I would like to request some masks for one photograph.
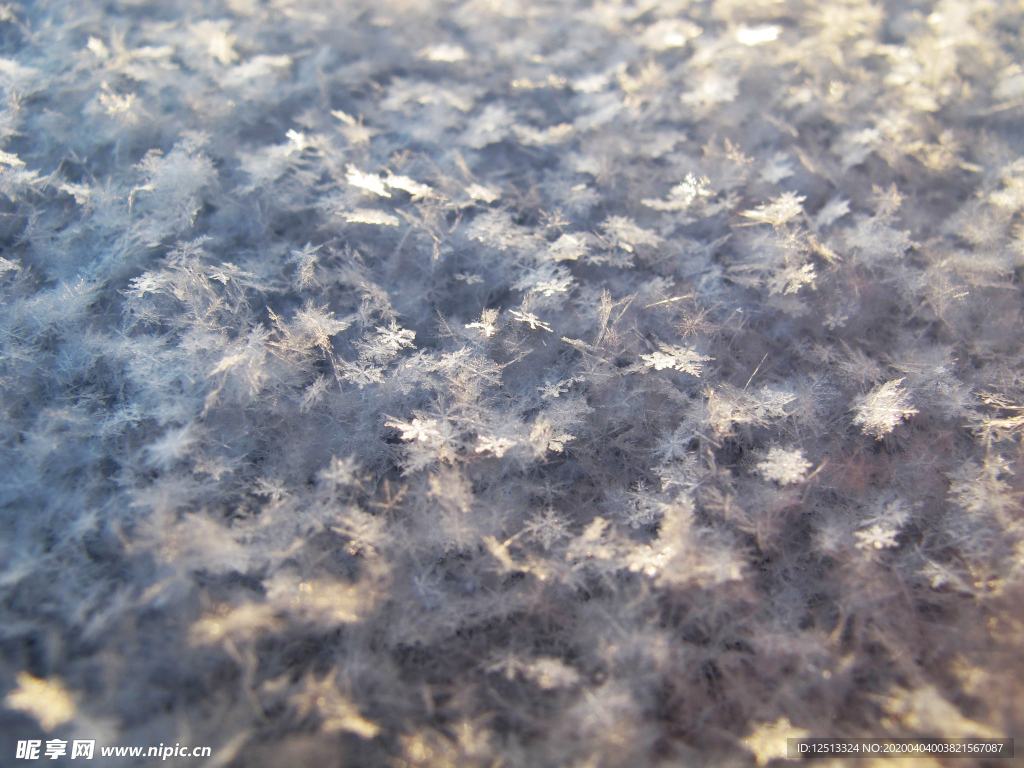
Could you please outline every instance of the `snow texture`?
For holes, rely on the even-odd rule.
[[[42,0],[0,5],[0,764],[11,761],[17,740],[95,738],[102,745],[210,745],[216,766],[444,766],[586,768],[768,765],[794,736],[1012,736],[1024,726],[1023,334],[1024,204],[1024,4],[1008,0]]]

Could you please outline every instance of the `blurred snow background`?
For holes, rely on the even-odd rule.
[[[761,766],[782,755],[786,736],[1012,736],[1024,718],[1024,534],[1022,519],[1024,180],[1024,2],[978,0],[728,0],[376,2],[44,0],[0,7],[0,693],[0,750],[26,738],[97,738],[100,744],[212,745],[217,766]]]

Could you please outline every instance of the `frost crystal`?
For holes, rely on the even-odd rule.
[[[710,182],[706,177],[698,179],[693,173],[687,175],[685,180],[671,189],[667,200],[649,199],[643,199],[642,204],[660,211],[678,211],[687,210],[698,199],[714,195],[713,191],[708,186]]]
[[[357,223],[370,224],[382,226],[399,226],[400,220],[395,216],[386,212],[369,209],[356,209],[342,214],[346,222],[353,223]]]
[[[879,439],[892,432],[899,423],[918,412],[911,404],[911,396],[902,386],[903,379],[893,380],[875,388],[867,394],[857,399],[855,405],[857,412],[853,423],[861,426],[864,433],[872,435]]]
[[[703,363],[715,359],[709,356],[702,356],[690,347],[661,345],[660,349],[650,354],[640,356],[644,366],[658,370],[671,369],[685,372],[699,378],[703,370]]]
[[[495,334],[497,330],[495,323],[499,315],[499,311],[494,309],[485,309],[482,313],[479,321],[464,325],[468,329],[477,331],[489,338]]]
[[[500,192],[492,188],[475,183],[466,188],[466,193],[474,200],[478,200],[487,203],[492,203],[496,201],[501,197]]]
[[[354,457],[350,456],[343,459],[333,457],[328,467],[318,473],[321,480],[333,486],[352,486],[360,484],[360,468]]]
[[[618,216],[610,216],[601,226],[605,235],[613,245],[616,245],[631,253],[637,245],[646,245],[657,246],[661,241],[661,237],[655,233],[640,227],[630,218]]]
[[[743,213],[742,215],[760,223],[768,223],[775,227],[779,227],[793,220],[804,213],[802,205],[806,197],[800,196],[793,192],[786,192],[769,204],[765,204]]]
[[[585,255],[587,251],[586,245],[582,237],[578,235],[566,234],[562,234],[557,240],[550,244],[548,251],[553,261],[574,261]]]
[[[346,177],[349,184],[362,189],[372,194],[382,197],[391,197],[391,195],[386,189],[384,181],[377,175],[364,173],[359,170],[355,167],[350,165],[347,170]]]
[[[475,449],[475,453],[491,453],[497,458],[502,458],[507,450],[515,445],[516,442],[507,438],[498,438],[487,436],[480,436],[478,439],[478,444]]]
[[[854,533],[857,540],[856,548],[861,549],[874,549],[893,548],[898,546],[896,539],[899,534],[898,529],[888,528],[876,523],[869,528]]]
[[[413,201],[424,199],[433,195],[433,189],[428,185],[417,182],[406,176],[389,175],[383,182],[389,187],[402,190],[408,192],[412,197]]]
[[[438,421],[431,419],[423,420],[419,418],[414,418],[411,422],[406,423],[395,420],[386,421],[386,426],[397,428],[402,432],[401,439],[408,441],[413,441],[432,442],[440,438],[441,434],[438,429]]]
[[[787,451],[778,447],[774,447],[769,450],[765,460],[757,464],[758,471],[767,479],[785,485],[803,482],[806,478],[806,473],[813,465],[805,459],[801,450],[797,449]]]
[[[524,527],[523,532],[529,537],[537,541],[546,550],[550,549],[557,542],[568,537],[569,527],[555,509],[547,508],[544,512],[537,515],[529,520]]]
[[[549,332],[553,332],[552,328],[547,323],[543,322],[534,314],[526,311],[510,310],[510,313],[515,320],[529,325],[532,330],[544,330]]]

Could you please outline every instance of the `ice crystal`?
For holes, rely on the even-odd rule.
[[[349,184],[377,196],[390,198],[391,194],[387,191],[385,183],[378,175],[374,174],[364,173],[355,167],[350,165],[347,170],[346,177]]]
[[[359,223],[386,226],[399,226],[400,220],[395,216],[386,212],[369,209],[363,209],[359,208],[342,214],[346,222],[351,223]]]
[[[644,366],[657,370],[672,369],[688,373],[699,378],[703,370],[703,363],[715,359],[709,356],[702,356],[690,347],[685,347],[666,345],[661,345],[659,349],[649,354],[641,355]]]
[[[806,473],[813,465],[805,459],[801,450],[797,449],[788,451],[778,447],[773,447],[768,452],[764,461],[757,463],[758,471],[767,479],[785,485],[803,482],[806,478]]]
[[[802,204],[806,198],[793,192],[787,192],[768,204],[764,204],[743,213],[745,217],[752,219],[756,222],[770,224],[774,227],[779,227],[795,219],[803,213]]]
[[[919,412],[912,405],[911,395],[902,386],[903,378],[887,382],[875,388],[870,392],[856,400],[857,414],[854,419],[854,424],[861,426],[864,434],[872,435],[879,439],[892,432],[899,423]]]
[[[877,523],[868,528],[855,532],[854,536],[857,538],[856,548],[861,549],[875,549],[892,548],[898,546],[896,538],[900,532],[895,529],[886,527]]]

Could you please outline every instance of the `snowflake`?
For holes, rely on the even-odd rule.
[[[551,297],[558,293],[565,293],[573,286],[575,282],[573,277],[565,267],[546,263],[526,273],[512,285],[514,289],[524,291],[529,291],[540,294],[546,297]]]
[[[781,181],[794,175],[794,170],[788,156],[785,152],[777,152],[771,159],[765,162],[760,174],[760,179],[772,184],[776,184]]]
[[[702,479],[706,472],[697,454],[690,452],[682,455],[674,461],[660,465],[657,469],[663,493],[673,488],[678,488],[688,491],[695,489],[700,486]]]
[[[412,200],[416,201],[433,196],[433,189],[428,185],[420,183],[408,177],[391,175],[389,171],[389,177],[383,181],[389,187],[402,190],[407,192],[412,196]]]
[[[369,209],[358,208],[351,211],[342,213],[342,215],[347,223],[358,223],[382,226],[399,226],[400,220],[395,216],[386,212]]]
[[[142,298],[148,293],[157,294],[173,282],[170,275],[166,273],[156,273],[148,272],[134,279],[130,283],[130,288],[126,293],[134,298]]]
[[[564,449],[566,443],[575,439],[574,435],[566,433],[558,433],[560,434],[555,434],[548,440],[547,449],[560,454]]]
[[[491,210],[479,215],[467,229],[467,236],[499,250],[505,250],[523,243],[523,233],[513,224],[511,216],[507,211],[495,211]]]
[[[550,244],[548,248],[548,255],[554,261],[573,261],[585,255],[587,251],[586,244],[583,238],[579,235],[567,234],[562,234],[559,238]]]
[[[349,184],[365,190],[370,193],[383,197],[391,197],[390,193],[386,190],[384,182],[378,175],[363,173],[350,164],[347,169],[346,178]]]
[[[255,278],[258,276],[240,269],[231,262],[224,262],[218,267],[213,268],[211,272],[207,274],[208,278],[219,282],[223,285],[227,285],[232,279],[245,278]]]
[[[566,443],[575,439],[574,435],[566,433],[555,433],[554,429],[550,422],[542,418],[537,420],[532,429],[529,440],[538,455],[542,455],[547,451],[561,453],[564,449]]]
[[[557,277],[550,280],[546,280],[538,282],[533,286],[533,291],[537,292],[546,297],[550,297],[558,293],[564,293],[571,287],[574,281],[571,277]]]
[[[390,420],[386,422],[385,426],[397,428],[402,432],[401,439],[407,441],[415,441],[430,442],[439,441],[442,437],[439,427],[439,422],[435,419],[427,419],[413,418],[409,424],[395,420]]]
[[[901,528],[911,519],[912,509],[901,499],[897,498],[886,503],[878,502],[874,513],[862,520],[860,527],[864,528],[873,524],[880,524],[884,528]]]
[[[474,330],[478,331],[488,338],[494,335],[497,329],[495,323],[499,314],[498,310],[492,309],[483,310],[479,321],[465,325],[466,329]]]
[[[410,347],[414,348],[412,341],[416,335],[414,331],[403,329],[393,322],[390,327],[376,327],[378,334],[378,342],[388,348],[396,352],[405,347]]]
[[[831,199],[816,215],[814,219],[814,223],[819,229],[830,225],[850,212],[849,201],[837,196]]]
[[[145,450],[147,455],[146,464],[167,470],[177,462],[186,458],[199,438],[193,423],[183,427],[168,429],[162,437],[146,446]]]
[[[689,173],[683,182],[672,188],[666,200],[652,199],[643,199],[641,204],[660,211],[684,211],[700,198],[712,196],[716,193],[709,187],[709,179],[705,177],[696,177],[693,173]]]
[[[1011,520],[1013,511],[1019,507],[1019,494],[1012,493],[1010,484],[1004,479],[1007,475],[1012,475],[1009,462],[1001,456],[992,454],[986,458],[982,466],[969,459],[959,469],[946,475],[951,479],[950,494],[963,509],[976,514],[993,514],[998,519]]]
[[[0,164],[3,164],[15,168],[25,167],[25,162],[23,161],[15,154],[0,151]]]
[[[886,383],[873,389],[870,393],[857,399],[856,406],[858,412],[853,424],[861,425],[863,433],[873,435],[879,439],[891,432],[901,421],[919,412],[911,404],[911,396],[900,386],[905,379],[901,378]]]
[[[378,383],[383,383],[383,373],[384,369],[378,366],[374,365],[368,360],[359,361],[352,363],[343,360],[339,362],[339,368],[342,372],[342,378],[355,384],[361,389],[368,385]]]
[[[640,355],[645,367],[657,370],[671,369],[685,372],[699,378],[703,370],[702,363],[715,359],[708,356],[701,356],[693,349],[689,347],[683,347],[662,345],[661,349],[647,355]]]
[[[535,315],[529,312],[522,312],[515,310],[510,310],[510,313],[517,321],[529,324],[530,328],[533,330],[541,329],[550,332],[554,332],[548,323],[543,322]]]
[[[299,272],[298,276],[301,287],[306,288],[313,284],[315,280],[315,266],[318,261],[317,253],[321,246],[313,247],[309,241],[301,250],[291,250],[288,262],[299,264]]]
[[[917,573],[927,579],[933,589],[940,590],[943,586],[950,585],[956,587],[963,587],[963,582],[950,564],[940,563],[931,560],[927,560],[925,565]]]
[[[285,152],[286,156],[296,152],[300,153],[315,146],[304,133],[289,129],[286,133],[289,143]]]
[[[610,216],[602,223],[601,228],[606,238],[611,244],[619,247],[630,253],[634,251],[636,245],[658,246],[663,239],[654,232],[644,229],[637,225],[635,221],[627,217],[617,216]]]
[[[487,673],[502,673],[509,680],[513,680],[519,674],[536,683],[543,689],[547,690],[575,685],[580,679],[580,674],[559,659],[552,657],[540,657],[534,660],[527,660],[512,654],[502,654],[484,668]]]
[[[789,415],[785,407],[798,398],[793,392],[777,389],[765,385],[754,395],[758,415],[762,415],[772,418],[784,418]]]
[[[806,478],[806,473],[812,465],[805,458],[802,451],[798,449],[787,451],[777,447],[772,447],[769,451],[764,461],[757,463],[757,469],[766,479],[785,485],[803,482]]]
[[[768,223],[777,228],[801,215],[803,211],[802,203],[807,197],[799,196],[794,192],[786,192],[772,200],[771,204],[762,205],[741,214],[759,223]]]
[[[288,495],[286,486],[280,480],[264,478],[259,478],[255,484],[254,493],[257,495],[269,498],[274,503],[279,502]]]
[[[854,534],[857,539],[856,548],[869,550],[874,549],[879,550],[885,548],[893,548],[898,546],[896,539],[899,533],[899,529],[885,527],[880,524],[876,523],[869,528],[855,532]]]
[[[536,387],[542,393],[541,397],[544,399],[557,398],[561,395],[569,391],[572,384],[581,380],[580,377],[571,377],[570,379],[555,382],[547,381],[544,386]]]
[[[327,468],[320,472],[319,476],[322,481],[334,487],[359,485],[362,481],[359,474],[360,468],[353,455],[343,459],[334,457]]]
[[[641,357],[647,367],[653,367],[657,370],[672,369],[676,366],[676,360],[672,355],[659,351],[655,352]]]
[[[498,438],[486,436],[478,436],[478,444],[474,451],[478,453],[491,452],[496,458],[502,458],[507,450],[515,445],[516,441],[506,438]]]
[[[898,230],[892,227],[880,216],[873,217],[859,216],[854,227],[846,232],[845,238],[847,246],[857,250],[861,261],[871,265],[902,257],[914,244],[907,232]]]
[[[492,203],[500,198],[500,191],[493,188],[474,183],[466,188],[466,192],[472,200],[477,200],[487,204]]]
[[[634,491],[630,491],[624,505],[623,516],[630,526],[635,529],[652,525],[656,522],[661,511],[662,505],[658,500],[657,494],[651,492],[643,481],[639,481]]]
[[[364,126],[361,118],[358,120],[352,116],[340,110],[333,110],[331,114],[345,125],[340,130],[349,143],[355,145],[369,143],[370,139],[378,133],[378,131]]]
[[[332,337],[345,330],[350,326],[351,321],[346,319],[342,320],[335,318],[334,313],[323,307],[318,307],[311,303],[307,303],[305,307],[296,313],[294,327],[302,341],[324,350],[330,349]]]
[[[190,31],[197,43],[205,44],[209,55],[224,65],[230,65],[238,60],[238,55],[233,47],[237,39],[235,35],[229,34],[225,28],[228,22],[219,22],[203,21],[196,24],[190,24]],[[101,45],[101,41],[96,41]]]
[[[543,548],[547,550],[558,541],[569,536],[569,529],[568,525],[553,508],[548,507],[544,512],[537,515],[527,522],[523,529],[523,533],[528,537],[540,543]]]
[[[801,266],[790,265],[772,275],[768,281],[769,293],[773,295],[780,293],[787,295],[797,293],[804,284],[809,285],[812,289],[816,288],[814,282],[817,277],[813,264],[805,264]]]
[[[127,122],[132,123],[137,122],[137,117],[132,114],[134,102],[137,97],[135,93],[130,93],[122,95],[115,93],[105,81],[102,85],[102,91],[98,97],[99,104],[103,107],[107,114],[114,117],[119,116],[124,116]]]

